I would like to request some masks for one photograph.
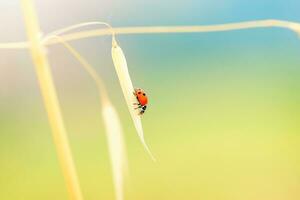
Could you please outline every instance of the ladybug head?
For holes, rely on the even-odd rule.
[[[135,92],[137,96],[146,96],[146,93],[144,92],[145,91],[139,88],[138,88],[134,90],[136,91]]]

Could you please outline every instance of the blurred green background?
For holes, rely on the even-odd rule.
[[[300,113],[300,41],[295,34],[287,30],[271,28],[215,33],[138,35],[118,36],[119,43],[126,55],[134,85],[146,90],[150,99],[149,107],[143,118],[146,141],[159,162],[153,163],[141,145],[129,116],[113,66],[110,53],[111,37],[92,38],[71,42],[94,66],[105,81],[110,96],[120,115],[124,129],[129,163],[129,175],[126,182],[126,199],[137,200],[180,200],[184,199],[257,200],[300,200],[300,125],[299,121]],[[0,54],[0,200],[67,199],[67,194],[39,90],[31,58],[27,50],[2,50]],[[115,26],[135,26],[216,24],[270,18],[300,21],[300,2],[296,0],[225,0],[151,1],[129,0],[124,1],[68,0],[36,0],[41,28],[45,33],[77,23],[89,21],[106,21]],[[93,82],[69,53],[60,44],[48,47],[48,52],[78,173],[85,199],[114,199],[114,194],[110,164],[98,96]],[[0,4],[1,42],[26,40],[21,11],[18,0],[1,0]]]

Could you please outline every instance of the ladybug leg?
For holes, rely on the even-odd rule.
[[[143,108],[143,106],[139,105],[138,106],[133,109]]]
[[[138,107],[136,108],[142,108],[142,105],[139,103],[134,103],[132,104]]]
[[[144,114],[145,111],[143,110],[142,109],[139,113],[140,116]]]
[[[140,103],[133,103],[134,106],[136,106],[135,109],[140,108],[141,108],[141,107]]]

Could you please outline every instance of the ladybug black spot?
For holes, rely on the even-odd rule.
[[[138,94],[141,94],[141,92],[138,92]]]
[[[144,94],[143,92],[143,96],[146,96],[145,92]]]

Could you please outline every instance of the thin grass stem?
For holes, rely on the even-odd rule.
[[[119,35],[124,34],[148,34],[171,33],[180,33],[213,32],[229,31],[245,29],[264,28],[282,28],[290,30],[296,32],[300,37],[300,23],[296,22],[288,21],[273,19],[262,20],[250,21],[234,23],[221,24],[211,25],[187,26],[167,26],[131,27],[125,27],[113,28],[114,33]],[[63,37],[64,41],[70,41],[93,37],[108,35],[112,34],[111,30],[103,29],[93,29],[95,30],[82,31],[65,35],[61,37]],[[21,49],[28,48],[28,42],[12,42],[10,43],[0,43],[0,49]],[[46,45],[52,45],[60,42],[58,41],[52,40],[46,43]],[[90,22],[79,24],[73,26],[82,26],[82,24],[87,24]]]
[[[300,24],[296,22],[268,19],[270,20],[261,20],[244,22],[223,24],[211,25],[189,26],[167,26],[133,27],[127,27],[113,28],[116,35],[125,34],[146,34],[175,33],[180,33],[213,32],[218,32],[238,30],[246,29],[263,28],[272,28],[270,27],[284,28],[293,31],[300,35]],[[101,36],[110,34],[109,30],[102,30],[97,29],[85,31],[64,35],[64,40],[67,41],[76,40],[85,38]],[[51,44],[50,42],[46,45]]]

